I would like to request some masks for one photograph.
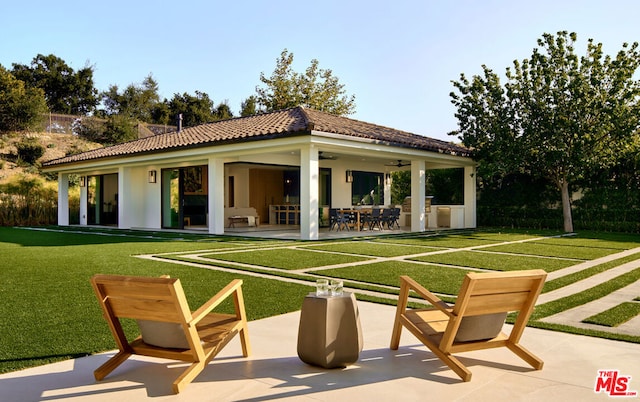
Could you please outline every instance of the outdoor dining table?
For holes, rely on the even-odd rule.
[[[356,229],[357,231],[361,231],[361,213],[365,214],[367,213],[371,213],[371,208],[353,208],[351,209],[341,209],[337,212],[341,213],[350,214],[354,214],[356,217]]]

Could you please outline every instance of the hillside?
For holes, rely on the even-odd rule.
[[[7,182],[14,176],[27,172],[32,174],[35,170],[30,166],[25,166],[21,164],[17,163],[17,151],[16,144],[26,138],[34,138],[44,147],[45,151],[44,155],[38,160],[40,163],[66,156],[66,155],[82,152],[101,147],[103,145],[87,141],[73,134],[44,133],[13,133],[0,136],[0,184]]]

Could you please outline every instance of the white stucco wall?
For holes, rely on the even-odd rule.
[[[119,210],[118,223],[120,228],[146,228],[159,229],[161,226],[161,194],[160,173],[159,168],[147,166],[139,166],[128,168],[121,168],[118,173],[118,204]],[[156,183],[148,183],[148,171],[152,169],[157,170],[156,179]]]
[[[69,195],[68,191],[69,187],[69,174],[58,173],[58,225],[65,226],[69,226]]]
[[[234,196],[234,207],[239,208],[244,208],[249,207],[249,168],[245,166],[235,166],[231,165],[225,170],[226,180],[228,181],[228,176],[234,176],[234,185],[235,189]],[[225,206],[229,206],[229,196],[225,195]],[[228,183],[225,183],[225,190],[227,190]]]
[[[140,203],[139,208],[141,209],[140,216],[143,220],[141,223],[143,227],[157,229],[161,228],[161,171],[159,167],[155,166],[150,166],[146,168],[136,169],[135,177],[141,185],[140,186]],[[156,170],[156,183],[149,183],[148,177],[149,175],[149,170]]]

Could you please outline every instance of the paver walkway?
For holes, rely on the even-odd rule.
[[[636,281],[601,298],[551,316],[541,319],[541,321],[606,332],[640,336],[640,315],[616,327],[609,327],[581,322],[582,320],[614,307],[624,302],[629,302],[640,295],[640,281]],[[557,300],[587,290],[640,267],[640,260],[635,260],[592,276],[550,292],[544,293],[538,298],[537,305]],[[571,274],[611,261],[635,254],[640,252],[640,248],[634,248],[562,269],[549,274],[547,280],[551,280]]]

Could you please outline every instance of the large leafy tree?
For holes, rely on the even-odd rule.
[[[506,85],[501,85],[499,76],[483,65],[483,76],[475,76],[470,80],[463,74],[453,84],[457,92],[451,92],[452,102],[457,108],[458,129],[450,134],[458,135],[466,146],[473,148],[480,163],[479,175],[487,177],[523,173],[546,179],[553,183],[561,194],[565,231],[572,232],[571,193],[588,172],[614,165],[621,151],[634,141],[640,118],[640,83],[634,76],[640,64],[639,43],[624,44],[615,57],[603,55],[602,45],[589,39],[585,55],[579,57],[573,48],[578,35],[564,31],[556,35],[544,34],[529,59],[514,62],[513,69],[506,68]]]
[[[177,116],[181,114],[183,127],[190,127],[218,120],[226,119],[234,117],[228,105],[224,102],[215,107],[213,102],[207,93],[196,91],[194,96],[188,93],[178,94],[174,94],[173,98],[169,101],[166,100],[162,103],[156,106],[153,122],[164,124],[175,124]]]
[[[257,105],[257,101],[256,96],[252,95],[246,99],[241,103],[241,107],[240,116],[243,117],[254,115],[258,113]]]
[[[355,112],[355,95],[347,96],[344,87],[330,69],[320,69],[318,60],[314,59],[303,74],[293,71],[292,66],[294,55],[285,49],[281,54],[275,69],[270,77],[260,74],[260,80],[266,87],[256,87],[256,101],[266,112],[300,106],[304,106],[337,115],[348,115]]]
[[[20,131],[34,128],[41,123],[44,114],[48,111],[43,91],[40,89],[26,86],[24,82],[18,79],[8,71],[4,67],[0,66],[0,132],[9,131]]]
[[[173,98],[167,103],[170,120],[175,123],[176,116],[182,113],[182,123],[184,127],[190,127],[209,122],[214,121],[214,103],[206,93],[202,92],[196,91],[194,96],[188,93],[178,94],[174,94]]]
[[[159,85],[150,73],[140,84],[129,84],[122,92],[117,85],[110,85],[108,90],[102,93],[102,100],[105,108],[104,112],[107,116],[117,114],[134,120],[138,120],[146,122],[152,122],[155,109],[160,102],[160,97],[158,93]]]
[[[13,64],[13,73],[15,77],[24,82],[29,86],[43,89],[49,110],[58,113],[86,115],[94,110],[99,102],[98,93],[94,86],[93,79],[93,67],[87,66],[77,71],[67,65],[64,60],[52,54],[46,55],[39,54],[32,60],[31,65]]]

